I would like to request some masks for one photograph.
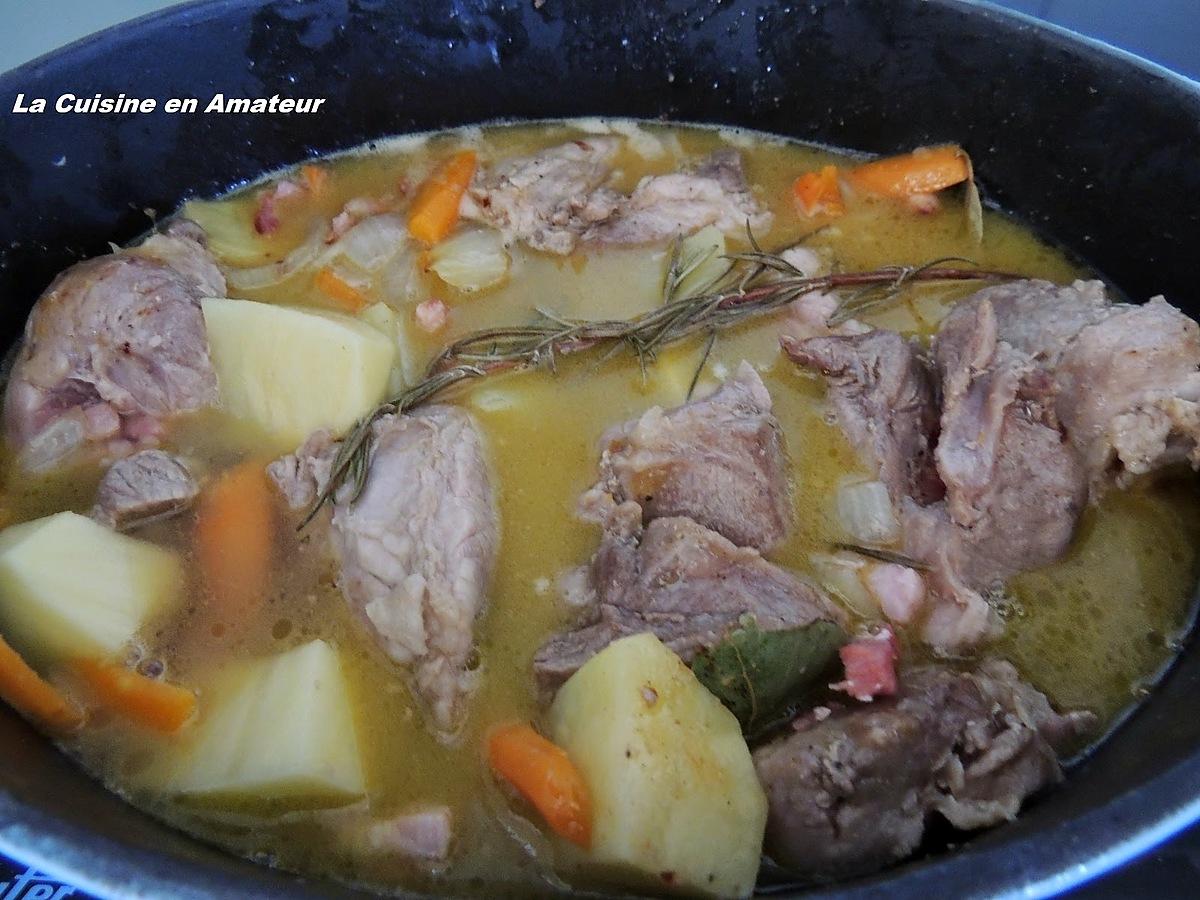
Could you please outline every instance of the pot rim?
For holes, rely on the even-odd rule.
[[[809,889],[805,896],[852,898],[894,898],[898,887],[904,896],[942,895],[969,898],[1039,898],[1061,893],[1109,872],[1166,841],[1200,820],[1200,752],[1126,790],[1105,805],[1036,833],[1006,837],[1006,827],[986,833],[954,851],[910,861],[864,879]],[[180,859],[121,842],[113,837],[66,823],[0,788],[0,853],[98,896],[123,898],[169,896],[186,900],[228,896],[275,898],[323,895],[322,884],[332,891],[349,889],[339,882],[322,882],[244,861],[245,872],[259,877],[252,883],[194,860]],[[1149,74],[1183,96],[1200,104],[1200,82],[1115,45],[983,0],[921,0],[984,20],[997,19],[1037,32],[1055,46],[1116,66]],[[48,65],[72,59],[79,65],[107,50],[110,43],[217,17],[228,9],[260,5],[259,0],[189,0],[112,26],[79,39],[0,74],[0,81],[14,83]],[[1183,653],[1197,651],[1191,631]]]

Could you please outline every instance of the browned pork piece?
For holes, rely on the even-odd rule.
[[[469,664],[474,649],[474,623],[483,608],[499,540],[497,505],[488,470],[483,439],[472,417],[460,408],[437,405],[403,416],[383,416],[373,426],[374,441],[365,488],[356,502],[349,502],[344,491],[336,500],[332,520],[333,547],[340,564],[339,588],[391,659],[412,668],[415,693],[427,704],[434,727],[446,738],[453,737],[464,717],[466,702],[479,679]],[[337,445],[320,431],[294,454],[270,464],[269,472],[293,507],[310,503],[326,483]]]
[[[477,172],[462,203],[461,212],[465,218],[484,222],[499,229],[512,239],[523,240],[536,249],[562,255],[570,254],[580,235],[592,224],[608,218],[616,210],[620,196],[604,186],[609,177],[611,162],[619,147],[619,140],[612,138],[595,137],[584,140],[570,141],[529,156],[511,158]]]
[[[924,624],[924,639],[944,651],[969,647],[997,631],[1000,622],[983,594],[998,589],[1012,575],[1056,560],[1067,548],[1086,499],[1086,480],[1077,453],[1057,428],[1047,377],[1023,355],[997,339],[991,307],[985,303],[972,307],[978,315],[949,318],[935,340],[933,373],[902,337],[884,329],[857,336],[819,338],[801,342],[784,339],[784,347],[795,360],[825,373],[837,419],[868,465],[874,466],[887,486],[904,528],[906,553],[929,566],[927,581],[935,600]],[[941,393],[940,422],[936,398]]]
[[[911,502],[905,505],[906,547],[913,556],[931,563],[931,585],[940,596],[955,601],[935,607],[925,625],[925,638],[938,647],[971,645],[989,629],[982,617],[986,605],[972,593],[1000,587],[1010,576],[1054,562],[1067,550],[1087,499],[1087,478],[1080,456],[1061,431],[1054,410],[1054,390],[1050,377],[1021,351],[998,339],[997,320],[992,304],[985,299],[946,319],[934,341],[934,360],[942,382],[943,402],[941,430],[936,452],[937,468],[946,490],[945,504],[919,510]]]
[[[740,155],[734,150],[718,151],[695,167],[683,171],[643,178],[628,198],[607,187],[614,158],[621,142],[614,137],[592,137],[567,142],[529,156],[513,157],[479,169],[460,205],[462,217],[494,226],[511,239],[521,240],[538,250],[561,255],[570,254],[580,241],[614,244],[636,244],[663,241],[713,224],[725,232],[743,234],[747,226],[759,231],[770,226],[771,216],[755,199],[745,179]]]
[[[116,462],[107,471],[99,484],[92,518],[116,530],[124,530],[183,511],[192,504],[199,492],[199,486],[188,468],[177,458],[160,450],[144,450]]]
[[[747,183],[740,154],[734,150],[722,150],[714,153],[699,165],[690,170],[643,178],[629,197],[623,199],[614,214],[590,228],[584,235],[584,240],[620,244],[633,244],[660,241],[691,233],[711,224],[724,232],[744,234],[747,227],[756,232],[769,228],[772,217],[756,200]]]
[[[58,276],[38,301],[30,315],[4,400],[7,433],[27,469],[46,469],[87,444],[102,448],[102,455],[117,458],[156,441],[169,416],[210,406],[217,400],[217,382],[208,351],[199,298],[225,294],[225,280],[204,245],[204,233],[192,222],[180,221],[137,247],[76,264]]]
[[[1026,797],[1063,777],[1056,753],[1065,749],[1095,722],[1090,713],[1057,714],[1042,694],[1022,681],[1008,662],[988,661],[972,672],[959,673],[937,666],[905,671],[899,696],[835,710],[822,719],[810,713],[796,723],[792,732],[754,751],[755,764],[769,801],[765,849],[777,862],[805,876],[822,878],[864,873],[904,858],[918,847],[930,819],[937,813],[959,829],[976,829],[1015,817]]]
[[[762,631],[799,627],[823,619],[844,624],[844,616],[817,588],[763,559],[756,549],[736,546],[718,534],[686,517],[656,518],[642,529],[642,511],[636,503],[628,502],[610,509],[600,547],[590,563],[572,580],[574,589],[586,595],[574,601],[588,610],[582,626],[551,639],[535,654],[534,671],[542,689],[554,690],[593,655],[617,638],[650,630],[687,662],[699,649],[714,646],[748,613]]]
[[[601,440],[600,480],[581,504],[586,514],[597,505],[592,498],[593,491],[609,495],[617,502],[633,501],[641,506],[643,522],[662,517],[686,516],[740,545],[767,550],[781,542],[789,530],[792,514],[785,455],[779,425],[771,411],[771,398],[754,367],[743,361],[734,376],[713,394],[666,411],[654,406],[642,416],[609,430]],[[601,520],[608,510],[602,506]]]
[[[938,425],[937,389],[934,380],[913,344],[892,331],[876,330],[856,335],[820,337],[799,341],[787,336],[781,340],[784,350],[796,363],[824,374],[837,422],[867,466],[878,472],[895,504],[905,497],[912,497],[922,504],[941,498],[943,490],[935,469],[933,451]]]
[[[986,303],[994,310],[997,339],[1031,358],[1030,363],[1049,378],[1057,418],[1084,461],[1093,495],[1111,483],[1180,460],[1200,467],[1200,326],[1159,296],[1142,305],[1111,304],[1100,281],[1078,281],[1069,286],[1057,286],[1044,281],[1028,280],[984,289],[958,305],[943,325],[943,332],[974,316],[977,307]]]

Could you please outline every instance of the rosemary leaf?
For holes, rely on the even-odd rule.
[[[644,375],[663,347],[703,331],[710,335],[701,367],[705,364],[719,330],[774,311],[813,291],[853,291],[829,320],[832,325],[868,310],[893,301],[912,284],[924,282],[1003,281],[1021,277],[1015,274],[977,269],[970,260],[948,257],[914,267],[890,266],[874,270],[807,277],[777,254],[764,251],[747,227],[751,251],[728,255],[732,266],[725,277],[699,295],[672,298],[657,308],[624,320],[574,320],[543,309],[531,324],[488,328],[462,336],[437,353],[422,379],[363,417],[343,439],[328,482],[301,523],[301,529],[348,484],[350,502],[360,496],[368,476],[374,421],[388,413],[403,414],[440,396],[461,383],[499,372],[541,367],[555,373],[558,357],[596,350],[606,359],[625,347],[635,355]],[[664,293],[683,270],[676,246]],[[947,262],[968,262],[973,268],[944,267]],[[688,393],[694,389],[700,373],[698,369]]]

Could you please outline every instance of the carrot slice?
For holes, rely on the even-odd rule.
[[[74,661],[74,669],[103,705],[142,725],[166,733],[177,732],[192,716],[196,707],[196,695],[188,689],[150,678],[123,666],[85,658]]]
[[[83,716],[79,708],[33,670],[25,661],[4,639],[0,637],[0,697],[20,713],[54,730],[65,731],[73,729],[82,724]]]
[[[458,221],[461,199],[475,172],[477,163],[476,154],[472,151],[461,151],[443,162],[419,188],[410,212],[408,224],[410,235],[429,245],[437,243],[448,235]]]
[[[325,267],[319,270],[314,280],[315,286],[327,297],[333,300],[344,309],[351,313],[357,313],[367,306],[367,299],[364,294],[329,267]]]
[[[817,172],[807,172],[797,178],[793,185],[793,195],[802,214],[809,217],[820,215],[839,216],[845,213],[845,206],[839,182],[838,168],[829,164]]]
[[[262,461],[250,460],[227,470],[205,489],[198,503],[194,544],[202,576],[208,593],[218,611],[238,619],[261,604],[269,584],[275,525],[272,493]]]
[[[301,173],[307,187],[312,194],[317,195],[323,193],[328,184],[329,178],[328,170],[321,166],[310,164],[306,164],[301,167]]]
[[[954,144],[934,147],[918,148],[910,153],[869,162],[850,170],[846,177],[857,190],[901,199],[915,194],[933,193],[968,180],[971,176],[970,159],[962,148]]]
[[[488,747],[491,769],[508,782],[533,805],[556,833],[584,848],[591,845],[592,813],[590,793],[581,773],[563,750],[539,734],[527,724],[512,724],[501,727],[491,734]]]

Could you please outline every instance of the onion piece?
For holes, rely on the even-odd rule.
[[[901,527],[896,517],[886,485],[879,481],[867,481],[841,485],[836,493],[836,508],[839,521],[846,534],[854,541],[866,544],[893,544],[901,538]]]
[[[510,263],[509,254],[505,251],[502,236],[492,229],[475,229],[461,232],[437,244],[429,253],[430,267],[442,281],[464,292],[474,292],[499,284],[507,275]]]
[[[27,443],[19,455],[20,464],[26,471],[39,472],[47,470],[58,464],[85,442],[85,428],[78,415],[67,414],[46,426]]]
[[[408,238],[406,226],[402,218],[395,214],[379,214],[362,220],[347,231],[343,236],[330,246],[327,252],[334,257],[342,256],[359,268],[372,273],[381,269],[401,250]]]
[[[240,290],[256,290],[272,286],[282,282],[318,261],[322,253],[326,249],[323,238],[323,228],[315,228],[304,241],[281,260],[266,265],[243,269],[231,268],[225,270],[226,280],[231,287]]]
[[[829,554],[825,553],[811,553],[808,558],[817,579],[825,589],[857,615],[867,618],[879,617],[880,607],[864,583],[863,578],[868,564],[858,556],[848,553]]]

